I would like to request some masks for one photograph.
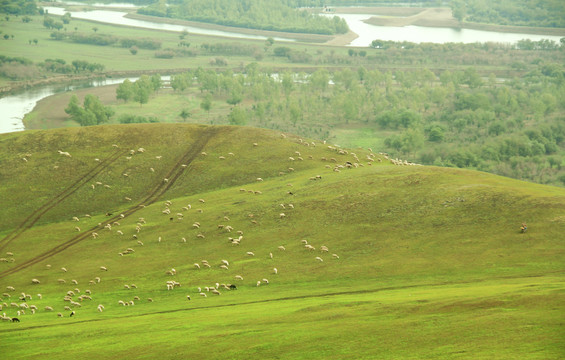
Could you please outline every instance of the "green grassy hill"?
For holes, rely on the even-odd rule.
[[[260,129],[196,125],[150,124],[61,129],[0,135],[0,249],[0,286],[5,316],[20,318],[20,323],[0,322],[0,352],[12,358],[109,358],[304,359],[478,359],[558,359],[564,356],[565,281],[564,277],[565,189],[512,180],[480,172],[431,167],[394,165],[383,156],[365,149],[341,149],[310,139]],[[19,308],[21,292],[32,296],[26,303],[38,310]],[[181,286],[167,291],[166,281],[177,281]],[[519,233],[520,223],[527,222],[528,232]],[[206,291],[218,283],[220,295]],[[235,284],[238,290],[228,290],[220,284]],[[91,299],[78,300],[89,289]],[[72,290],[72,303],[63,299]],[[238,246],[229,240],[242,236]],[[227,269],[219,267],[227,260]]]

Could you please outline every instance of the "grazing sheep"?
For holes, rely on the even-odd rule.
[[[37,279],[35,278],[31,280],[32,282],[32,284],[40,284],[40,281]]]
[[[207,296],[205,293],[201,292],[200,291],[199,295],[204,297],[208,297]]]
[[[146,299],[149,301],[147,302],[151,302],[155,301],[151,298]]]
[[[321,262],[323,262],[323,259],[320,257],[316,257],[315,259]]]
[[[65,272],[69,271],[64,267],[63,267],[60,269],[64,272]]]
[[[265,284],[269,284],[269,280],[265,278],[262,279],[262,280]]]
[[[332,257],[335,259],[339,259],[339,256],[338,255],[334,253],[333,255],[332,253]]]
[[[101,278],[100,277],[96,277],[95,279],[97,283],[100,283],[101,282]]]
[[[198,269],[200,269],[200,265],[198,263],[194,263],[194,266]]]
[[[58,279],[58,283],[62,284],[66,283],[66,280],[62,279]]]
[[[42,294],[37,294],[37,297],[40,299],[42,299]]]
[[[282,251],[285,251],[287,249],[285,247],[281,245],[282,246],[278,246],[278,249]]]
[[[223,264],[219,266],[221,267],[220,268],[227,270],[229,270],[228,266],[227,266]]]
[[[327,252],[329,251],[327,247],[325,246],[321,246],[320,249],[321,252]]]
[[[279,216],[281,219],[285,217],[286,216],[285,213],[280,213]]]
[[[212,292],[212,293],[217,295],[221,295],[221,294],[218,290],[214,289],[210,291]]]
[[[252,256],[256,255],[252,252],[250,251],[245,254],[251,256]]]
[[[274,274],[278,274],[278,269],[277,268],[273,268],[273,270]]]
[[[45,306],[45,311],[53,311],[53,308],[50,306]]]
[[[243,280],[243,277],[240,275],[236,275],[234,278],[237,280]]]
[[[57,316],[59,317],[63,317],[63,314],[62,313],[58,313]]]

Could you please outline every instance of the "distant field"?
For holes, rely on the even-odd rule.
[[[0,253],[8,262],[0,262],[0,286],[4,291],[2,312],[20,319],[20,323],[0,322],[0,351],[13,359],[88,357],[107,359],[125,356],[136,358],[205,358],[357,359],[361,358],[404,359],[562,359],[565,288],[562,234],[565,230],[565,189],[538,185],[473,171],[417,166],[394,166],[385,157],[362,148],[342,149],[288,134],[246,127],[167,124],[101,126],[0,134],[0,204]],[[11,306],[21,292],[32,295],[27,304],[37,306],[37,312]],[[167,291],[166,281],[177,281],[181,286]],[[527,222],[528,232],[519,233],[520,223]],[[226,290],[221,284],[236,284],[237,290]],[[218,282],[221,295],[211,293]],[[240,236],[240,246],[231,243]],[[315,249],[309,251],[302,239]],[[64,301],[65,294],[75,302]]]

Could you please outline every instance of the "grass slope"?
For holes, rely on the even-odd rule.
[[[0,287],[5,292],[2,311],[14,318],[20,292],[30,294],[39,311],[19,316],[21,323],[0,322],[0,352],[21,359],[43,356],[53,359],[81,356],[104,359],[128,356],[135,358],[172,358],[391,359],[484,358],[495,359],[558,359],[563,357],[564,275],[565,189],[522,182],[478,172],[419,166],[394,166],[378,154],[370,166],[368,150],[358,149],[341,152],[310,140],[259,129],[194,125],[149,124],[125,126],[105,126],[5,134],[0,137],[0,218],[0,255],[9,261],[0,263]],[[235,283],[238,290],[220,289],[221,295],[200,296],[197,289]],[[74,306],[62,299],[69,290],[75,291],[74,302],[90,288],[93,298]],[[183,286],[167,291],[165,282],[176,280]],[[241,246],[230,244],[228,237],[238,237],[242,230]],[[530,225],[527,234],[517,232],[522,220]],[[334,170],[348,161],[364,166]],[[306,240],[317,249],[309,252],[300,240]],[[65,306],[71,306],[77,313],[71,319]],[[229,270],[220,268],[221,260],[229,260]],[[136,302],[134,306],[118,305],[119,300]],[[163,214],[169,199],[171,215]],[[95,310],[100,303],[106,307],[103,313]],[[70,152],[71,158],[59,154],[57,150]],[[135,251],[118,256],[129,247]],[[176,276],[165,274],[174,267]],[[32,277],[42,282],[32,286]],[[113,229],[101,229],[109,222]],[[212,267],[201,265],[204,258]],[[330,252],[320,252],[323,244]],[[52,305],[54,312],[43,310]]]

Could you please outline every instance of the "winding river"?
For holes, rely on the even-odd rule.
[[[395,27],[370,25],[363,21],[373,15],[345,14],[340,14],[346,21],[352,31],[359,35],[349,46],[367,47],[375,39],[399,41],[447,43],[448,42],[460,42],[467,43],[488,41],[514,43],[522,39],[530,39],[536,41],[543,39],[547,39],[559,42],[560,36],[547,36],[527,34],[504,33],[466,29],[438,28],[430,28],[415,26]],[[38,101],[50,95],[79,88],[109,85],[121,82],[125,79],[109,79],[100,81],[93,81],[79,85],[57,86],[49,86],[27,90],[20,93],[0,98],[0,133],[4,133],[24,130],[23,119],[28,112],[32,111]],[[100,10],[86,11],[71,12],[71,17],[101,22],[153,29],[177,31],[181,32],[185,30],[194,33],[226,37],[258,39],[263,39],[267,37],[185,26],[137,20],[124,17],[127,13],[123,11]],[[61,7],[44,7],[50,14],[63,15],[66,11]],[[122,8],[135,8],[133,4],[114,4]],[[294,41],[291,39],[275,38],[275,40],[286,41]]]

